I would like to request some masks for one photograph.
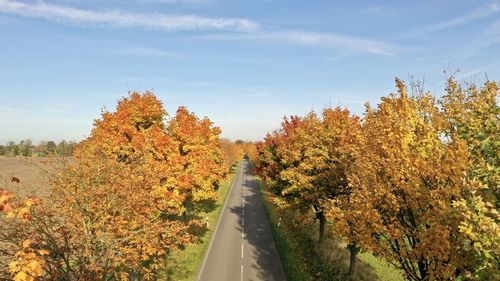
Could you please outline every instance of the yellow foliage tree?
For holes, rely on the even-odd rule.
[[[453,201],[475,185],[468,176],[469,152],[463,141],[446,141],[441,138],[445,123],[434,98],[424,93],[417,97],[409,97],[404,83],[397,79],[398,94],[382,98],[382,102],[376,109],[368,108],[363,126],[364,144],[356,162],[356,167],[348,177],[352,187],[351,200],[355,208],[351,213],[350,221],[357,223],[357,229],[362,231],[357,242],[401,268],[409,280],[437,280],[453,278],[460,274],[460,267],[469,265],[470,261],[458,247],[458,219],[452,208]]]
[[[498,104],[499,90],[497,83],[489,81],[485,83],[483,87],[479,88],[473,84],[466,86],[460,85],[450,77],[448,81],[447,93],[442,100],[442,104],[447,123],[446,136],[452,140],[461,140],[465,141],[470,152],[469,178],[478,180],[476,187],[455,202],[454,206],[461,215],[460,230],[462,235],[464,248],[469,251],[475,259],[477,273],[484,270],[492,271],[488,274],[500,277],[500,229],[499,225],[500,219],[498,208],[500,204],[500,124],[499,120],[500,108]]]

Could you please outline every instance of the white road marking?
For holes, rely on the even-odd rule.
[[[245,257],[244,256],[244,245],[242,242],[241,247],[241,258]]]
[[[243,265],[241,265],[241,276],[240,274],[241,278],[240,277],[241,281],[243,280]]]

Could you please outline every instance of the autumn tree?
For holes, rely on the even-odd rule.
[[[222,150],[223,151],[224,161],[226,168],[226,172],[230,172],[233,166],[234,165],[241,159],[242,159],[244,152],[244,148],[240,145],[227,139],[221,139],[219,143]]]
[[[287,184],[281,191],[281,195],[286,202],[297,208],[306,210],[312,208],[319,223],[319,233],[318,244],[323,242],[328,200],[336,197],[347,192],[347,183],[345,173],[346,165],[349,165],[348,156],[344,154],[345,148],[339,147],[353,140],[349,134],[356,132],[356,118],[350,119],[348,110],[335,109],[327,109],[323,111],[322,117],[318,117],[316,113],[312,112],[302,118],[301,126],[295,129],[293,133],[282,146],[278,149],[283,157],[282,161],[288,167],[279,174]]]
[[[263,143],[259,144],[259,152],[258,171],[271,186],[277,195],[276,199],[282,207],[291,207],[295,209],[300,209],[306,212],[312,209],[319,222],[319,243],[323,242],[329,200],[348,194],[346,172],[352,164],[351,149],[357,146],[357,137],[360,131],[360,126],[358,118],[350,115],[349,111],[338,108],[332,109],[324,109],[320,118],[314,111],[304,117],[287,119],[283,122],[281,130],[268,135]]]
[[[434,98],[430,94],[423,93],[416,97],[409,97],[404,83],[400,80],[396,80],[398,94],[392,94],[384,98],[376,109],[368,108],[363,126],[365,142],[354,169],[349,178],[352,187],[351,199],[357,208],[351,213],[359,217],[351,220],[358,223],[357,229],[364,231],[359,243],[401,268],[409,280],[449,279],[457,276],[462,265],[466,266],[469,261],[458,248],[458,220],[452,208],[453,201],[461,196],[465,190],[473,187],[475,183],[467,177],[469,152],[464,142],[460,141],[447,142],[442,139],[442,134],[445,123]]]
[[[182,222],[176,219],[184,210],[183,203],[187,195],[179,187],[182,180],[180,176],[183,166],[181,156],[178,152],[178,143],[167,134],[164,121],[166,114],[160,101],[151,93],[140,94],[134,93],[118,102],[116,112],[103,111],[101,119],[96,120],[90,136],[76,147],[74,154],[74,161],[57,168],[60,172],[51,175],[50,182],[53,189],[52,202],[65,220],[65,226],[71,234],[71,243],[78,252],[73,254],[79,262],[75,263],[85,278],[96,279],[112,279],[117,275],[136,277],[151,278],[154,270],[160,266],[165,255],[175,246],[193,241],[194,237],[187,232],[191,222]]]
[[[181,157],[181,169],[179,177],[182,180],[178,182],[178,186],[186,195],[185,204],[207,200],[216,200],[216,191],[220,181],[225,176],[223,153],[219,142],[220,128],[214,127],[212,122],[207,118],[199,119],[194,113],[190,112],[184,107],[180,107],[177,111],[175,116],[169,123],[167,130],[168,134],[177,144],[177,148]]]
[[[283,157],[279,148],[291,137],[294,132],[301,124],[301,118],[297,116],[292,116],[288,118],[285,117],[281,125],[280,129],[267,134],[263,141],[257,144],[258,155],[256,163],[256,171],[263,180],[266,185],[274,194],[279,195],[287,183],[280,177],[280,173],[288,167],[283,161]]]
[[[469,177],[479,181],[475,189],[470,190],[454,204],[461,215],[460,230],[464,240],[463,245],[475,257],[476,271],[489,270],[495,270],[498,278],[500,259],[500,230],[499,226],[500,217],[498,211],[500,203],[499,197],[500,167],[500,124],[499,120],[500,110],[498,103],[499,89],[496,82],[487,81],[481,89],[474,84],[460,85],[451,77],[448,81],[447,92],[442,100],[442,104],[447,123],[445,134],[451,141],[464,140],[470,152]]]
[[[257,144],[254,142],[248,142],[243,145],[244,146],[243,149],[244,153],[248,158],[248,159],[254,163],[257,161],[258,155]]]
[[[3,191],[0,187],[0,222],[2,226],[0,230],[0,270],[0,278],[4,280],[11,279],[17,281],[36,281],[46,273],[46,264],[44,258],[48,251],[40,247],[38,238],[29,233],[30,227],[33,217],[33,209],[39,204],[40,200],[36,198],[30,197],[22,199],[17,197],[15,193]],[[6,258],[11,257],[11,259]]]
[[[223,169],[218,140],[219,129],[213,126],[208,118],[200,120],[182,107],[167,125],[167,116],[162,104],[152,93],[147,92],[143,94],[133,93],[119,101],[115,112],[103,111],[100,119],[96,120],[90,136],[75,147],[73,159],[55,158],[51,168],[46,171],[52,189],[50,197],[42,204],[36,204],[28,209],[30,220],[16,219],[9,223],[9,232],[17,239],[7,241],[18,250],[12,256],[15,260],[22,255],[33,256],[31,249],[23,250],[23,241],[28,237],[37,250],[42,250],[44,276],[52,280],[85,280],[152,279],[157,269],[163,266],[163,260],[168,253],[179,246],[194,242],[193,227],[200,227],[200,223],[196,217],[183,218],[188,202],[196,205],[198,201],[212,198]],[[24,264],[20,260],[11,267],[22,269]]]

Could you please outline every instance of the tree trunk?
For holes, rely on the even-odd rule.
[[[350,262],[348,274],[349,276],[353,276],[355,272],[356,268],[357,253],[359,252],[359,248],[354,245],[355,244],[350,244],[349,243],[348,248],[350,252]]]
[[[319,234],[318,245],[323,243],[324,239],[324,234],[326,219],[324,213],[321,211],[316,213],[317,217],[319,220]]]
[[[184,222],[187,222],[187,212],[188,208],[186,202],[182,202],[184,203],[182,204],[185,209],[184,210],[182,214],[182,218]]]

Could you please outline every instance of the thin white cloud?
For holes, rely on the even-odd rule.
[[[488,38],[492,41],[500,42],[500,20],[497,20],[491,24],[486,30],[484,34],[487,40]]]
[[[191,15],[178,15],[156,14],[134,13],[125,12],[118,10],[101,10],[103,11],[81,9],[47,3],[42,1],[33,3],[5,0],[0,0],[0,13],[19,15],[24,17],[44,19],[51,21],[82,25],[119,27],[138,28],[169,31],[202,30],[226,30],[242,32],[250,32],[258,30],[260,28],[259,24],[248,19],[240,18],[214,18]]]
[[[287,44],[296,44],[342,50],[344,52],[349,54],[356,53],[367,53],[391,56],[395,56],[399,51],[397,47],[391,44],[381,41],[339,34],[299,31],[279,31],[275,32],[259,32],[244,34],[207,35],[202,37],[215,40],[247,40],[273,42]]]
[[[479,38],[472,40],[466,45],[462,48],[460,50],[458,53],[460,57],[468,58],[478,53],[484,49],[496,44],[500,43],[500,20],[497,20],[490,25],[480,36]]]
[[[487,5],[481,7],[459,16],[452,19],[440,22],[419,28],[405,35],[404,37],[413,37],[419,35],[450,28],[459,26],[485,18],[500,13],[500,6],[496,1]]]
[[[98,10],[80,9],[66,6],[47,3],[43,1],[31,2],[26,2],[7,0],[0,0],[0,13],[17,15],[25,17],[43,19],[55,22],[87,26],[133,28],[139,28],[151,30],[177,31],[200,30],[220,30],[240,32],[222,35],[204,35],[205,38],[220,40],[249,40],[320,47],[341,50],[344,54],[365,53],[393,56],[397,54],[398,48],[391,44],[381,41],[339,34],[301,31],[262,31],[259,23],[248,19],[240,18],[213,18],[190,15],[178,15],[135,13],[121,11],[116,9],[106,10]],[[176,55],[159,50],[138,48],[122,51],[122,53],[148,56],[174,57]],[[163,0],[150,0],[154,2]],[[198,0],[186,0],[190,1],[200,1]]]
[[[388,55],[390,56],[395,55],[396,49],[395,47],[384,42],[368,39],[337,34],[327,34],[323,33],[292,31],[294,32],[282,32],[274,35],[283,40],[308,45],[331,48],[342,48],[349,52],[358,53],[371,53],[375,54]]]
[[[158,49],[152,48],[130,47],[127,47],[118,49],[112,51],[112,53],[121,55],[142,56],[162,57],[163,58],[177,58],[182,56],[176,53],[170,52],[169,52]]]
[[[139,3],[150,4],[168,4],[181,3],[194,4],[207,3],[211,0],[137,0],[135,1]]]
[[[477,74],[481,73],[485,73],[489,66],[485,66],[478,68],[471,71],[465,73],[456,77],[455,78],[455,79],[460,80],[466,78],[468,78]]]

